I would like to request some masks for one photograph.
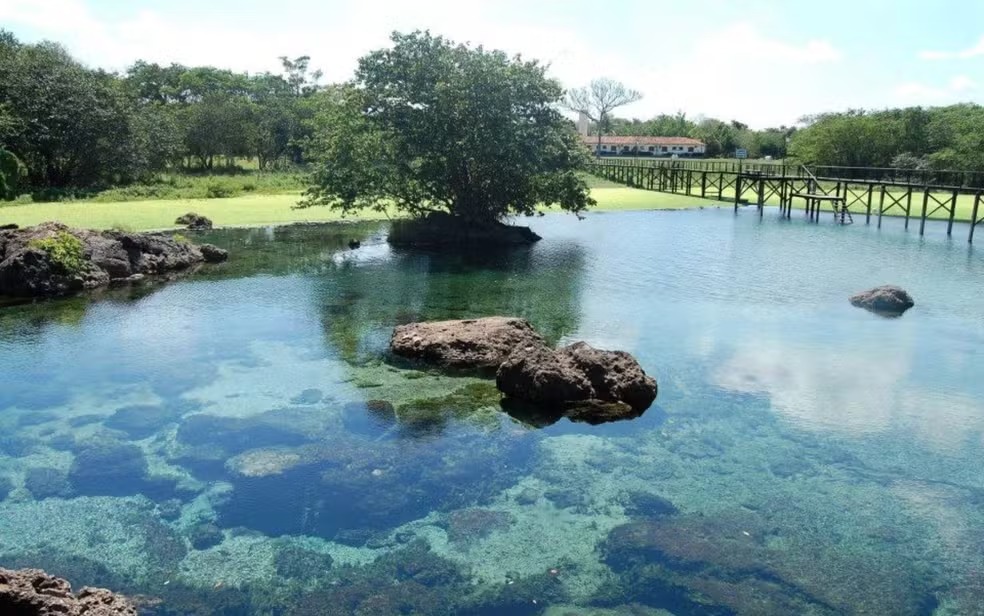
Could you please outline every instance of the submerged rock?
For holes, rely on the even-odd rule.
[[[219,544],[224,540],[224,536],[220,528],[213,523],[203,523],[192,528],[189,535],[189,539],[194,550],[206,550]]]
[[[189,212],[179,217],[175,220],[175,224],[180,225],[184,225],[191,230],[207,230],[212,229],[213,225],[212,221],[206,217],[193,212]]]
[[[914,306],[914,300],[904,289],[893,285],[884,285],[873,289],[855,294],[848,299],[853,306],[860,307],[883,316],[894,317],[901,315],[910,308]]]
[[[486,318],[415,323],[397,326],[393,332],[390,344],[391,351],[397,355],[448,369],[487,372],[495,371],[516,348],[545,348],[546,342],[532,327],[528,321],[519,318],[495,316]]]
[[[518,349],[499,367],[496,377],[497,387],[509,397],[543,405],[565,407],[565,414],[575,420],[596,423],[636,417],[646,410],[656,398],[657,388],[655,380],[647,375],[635,359],[626,352],[597,350],[582,341],[557,350],[552,350],[544,346],[530,346]]]
[[[32,467],[26,472],[24,486],[36,500],[42,500],[54,497],[66,497],[70,495],[72,490],[66,473],[58,469],[46,467]]]
[[[485,222],[468,221],[445,213],[434,213],[424,218],[393,221],[387,241],[394,246],[423,247],[435,248],[444,247],[507,246],[530,245],[542,238],[527,227],[513,226],[493,221]]]
[[[159,233],[136,233],[74,229],[59,223],[50,222],[22,229],[0,231],[0,295],[28,297],[65,295],[82,290],[105,286],[113,282],[137,280],[150,275],[159,276],[179,271],[185,271],[207,260],[201,248]]]
[[[0,613],[18,616],[137,616],[137,610],[130,601],[122,596],[105,589],[84,587],[78,592],[73,594],[71,586],[66,580],[52,576],[41,570],[35,569],[12,570],[0,569]]]
[[[797,614],[895,614],[915,616],[933,612],[925,609],[932,592],[932,581],[901,557],[852,544],[849,550],[841,543],[813,543],[812,535],[799,529],[786,533],[779,524],[756,513],[738,509],[709,515],[677,515],[638,519],[614,528],[598,548],[606,564],[615,572],[620,587],[615,590],[619,599],[654,604],[680,613]]]
[[[447,530],[449,540],[458,544],[466,544],[486,537],[497,531],[508,529],[515,521],[514,516],[507,512],[476,508],[455,510],[448,515]]]

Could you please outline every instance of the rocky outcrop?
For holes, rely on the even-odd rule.
[[[392,245],[397,246],[438,248],[445,247],[506,246],[533,244],[542,238],[527,227],[514,226],[492,221],[488,222],[467,221],[461,218],[445,213],[434,213],[423,218],[393,221],[387,241]]]
[[[138,233],[73,229],[59,223],[45,223],[29,228],[0,231],[0,295],[27,297],[65,295],[122,281],[136,281],[148,276],[160,276],[188,270],[203,262],[221,260],[228,256],[224,250],[208,245],[199,246],[157,233]]]
[[[564,414],[573,419],[593,423],[636,417],[650,407],[657,395],[657,382],[647,375],[635,359],[626,352],[598,350],[583,342],[579,342],[555,351],[545,346],[530,346],[518,348],[499,367],[496,377],[497,387],[508,397],[550,407],[564,408]]]
[[[914,300],[904,289],[893,285],[883,285],[851,296],[849,301],[853,305],[884,316],[894,317],[901,315],[910,308],[914,306]]]
[[[175,224],[180,225],[184,225],[191,230],[207,230],[212,229],[213,225],[212,221],[206,217],[193,212],[190,212],[175,219]]]
[[[225,262],[228,258],[228,251],[208,243],[197,245],[206,263],[212,263]]]
[[[137,616],[137,610],[130,601],[120,595],[104,589],[84,587],[77,593],[72,593],[71,585],[65,580],[49,575],[43,571],[34,569],[14,570],[0,569],[0,614],[8,614],[14,616]]]
[[[598,350],[581,341],[555,351],[524,319],[509,317],[487,317],[479,319],[416,323],[396,326],[391,339],[391,351],[396,355],[445,369],[495,375],[498,390],[506,395],[502,407],[513,416],[534,425],[545,426],[565,416],[572,420],[595,424],[637,417],[650,407],[657,395],[657,384],[627,352]]]
[[[493,373],[517,347],[546,348],[546,342],[525,319],[511,317],[488,317],[477,319],[413,323],[396,327],[391,338],[390,349],[396,355],[447,369]]]

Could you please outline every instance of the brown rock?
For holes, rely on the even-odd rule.
[[[207,230],[212,228],[213,224],[211,220],[204,216],[199,215],[193,212],[190,212],[175,219],[175,224],[184,225],[191,230]]]
[[[413,323],[396,327],[391,338],[390,348],[394,354],[449,369],[488,372],[495,371],[516,348],[528,349],[532,352],[538,349],[546,349],[545,342],[526,320],[512,317],[486,317],[488,318],[432,322]]]
[[[649,377],[630,354],[620,351],[606,351],[595,349],[582,341],[554,351],[544,347],[519,348],[499,367],[496,378],[498,388],[509,397],[547,406],[562,406],[566,408],[565,414],[577,420],[595,423],[638,416],[652,405],[657,393],[657,385],[654,379]]]
[[[855,294],[849,298],[850,304],[884,316],[893,317],[902,315],[905,311],[914,306],[914,300],[905,290],[897,286],[885,285],[873,289]]]
[[[28,228],[0,231],[0,295],[28,297],[64,295],[117,282],[132,282],[149,275],[159,276],[188,270],[206,260],[221,260],[226,251],[213,247],[204,248],[184,242],[178,242],[166,235],[154,233],[135,233],[73,229],[59,223],[50,222]],[[69,271],[44,249],[37,246],[38,241],[62,237],[64,233],[80,240],[82,247],[82,267],[75,271]]]
[[[73,594],[70,584],[66,580],[54,577],[41,570],[32,569],[16,570],[0,569],[0,614],[8,614],[18,616],[137,616],[137,610],[128,599],[104,589],[84,587],[77,594]]]

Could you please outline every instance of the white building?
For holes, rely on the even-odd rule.
[[[698,140],[684,137],[653,137],[631,136],[602,136],[599,143],[598,135],[588,136],[582,135],[582,139],[587,147],[594,153],[601,156],[637,156],[670,157],[675,156],[682,157],[699,157],[705,154],[706,147],[704,143]]]

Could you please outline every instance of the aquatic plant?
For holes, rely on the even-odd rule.
[[[70,495],[72,491],[67,475],[63,470],[47,467],[33,467],[28,469],[25,475],[24,486],[37,501],[53,497],[65,497]]]
[[[12,480],[8,477],[4,476],[0,476],[0,501],[5,500],[9,494],[14,488],[14,484]]]
[[[274,566],[278,575],[289,580],[307,580],[321,578],[328,574],[333,565],[333,560],[330,554],[320,552],[305,548],[290,540],[283,539],[278,541],[275,547]]]
[[[121,443],[117,441],[100,439],[95,441],[84,443],[76,453],[68,475],[69,480],[75,492],[88,495],[115,495],[138,494],[145,490],[148,466],[142,450],[137,446]]]
[[[601,547],[605,562],[619,574],[616,590],[606,589],[609,594],[668,609],[717,613],[743,612],[758,604],[756,613],[771,614],[802,613],[828,614],[851,612],[862,607],[873,612],[913,615],[923,614],[926,603],[935,603],[927,578],[918,575],[901,560],[856,551],[852,553],[824,545],[792,546],[793,538],[778,540],[775,527],[763,515],[745,511],[727,511],[712,515],[691,515],[637,520],[613,529]]]
[[[211,522],[207,522],[196,525],[189,530],[189,540],[193,548],[197,550],[205,550],[215,546],[223,541],[224,536],[220,528]]]
[[[457,544],[467,544],[483,538],[497,531],[508,529],[515,521],[514,516],[508,512],[477,508],[454,510],[448,515],[447,524],[448,539]]]
[[[398,406],[396,412],[400,425],[408,435],[424,436],[442,433],[450,420],[457,420],[484,427],[497,427],[501,421],[498,411],[501,398],[501,394],[492,382],[472,382],[443,396],[415,399]],[[484,413],[480,411],[493,411]]]

